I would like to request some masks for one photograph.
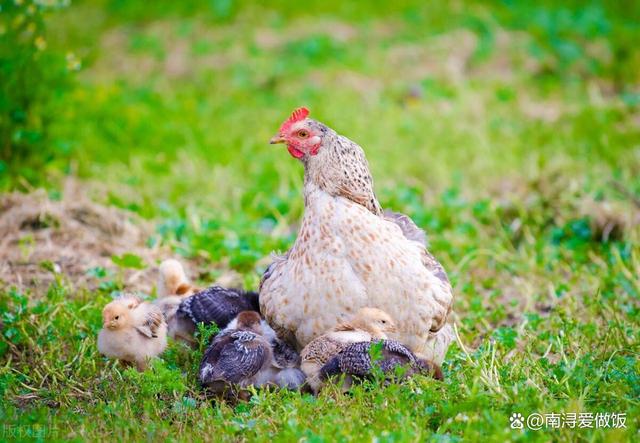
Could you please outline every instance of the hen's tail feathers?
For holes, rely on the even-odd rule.
[[[189,295],[196,290],[189,282],[183,267],[176,259],[167,259],[162,262],[159,267],[158,296],[163,297],[171,295]]]

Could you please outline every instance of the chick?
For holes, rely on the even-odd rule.
[[[229,289],[218,286],[212,286],[185,298],[165,297],[155,301],[163,308],[169,327],[169,336],[192,344],[196,342],[193,337],[198,323],[215,324],[222,330],[242,311],[259,311],[258,294],[254,292],[248,292],[238,289]]]
[[[301,359],[299,354],[294,348],[278,337],[276,333],[264,319],[261,319],[261,326],[263,333],[262,335],[270,342],[272,349],[275,366],[281,368],[296,368],[300,366]],[[226,328],[221,331],[222,334],[230,330],[237,329],[238,316],[228,324]]]
[[[235,393],[237,388],[244,388],[251,385],[259,386],[269,381],[271,377],[270,370],[272,365],[273,357],[270,343],[263,335],[260,315],[253,311],[245,311],[238,315],[235,329],[227,329],[213,338],[212,342],[205,352],[200,366],[199,377],[201,384],[212,393],[218,395],[227,395]]]
[[[143,302],[135,296],[123,296],[106,305],[103,311],[103,328],[99,333],[97,343],[99,352],[108,357],[135,364],[138,370],[142,371],[146,369],[149,359],[157,356],[163,352],[167,344],[167,325],[159,308],[151,303]]]
[[[260,325],[262,336],[270,343],[273,358],[270,368],[263,373],[264,377],[265,383],[274,384],[280,387],[294,390],[300,388],[304,383],[306,379],[305,375],[299,368],[301,359],[297,351],[284,341],[279,338],[276,333],[265,320],[261,318]],[[237,317],[230,322],[219,334],[223,335],[238,329],[238,325],[239,319],[246,314],[241,312]]]
[[[184,299],[178,311],[187,315],[194,323],[198,323],[202,322],[206,324],[215,323],[218,327],[222,329],[242,311],[254,311],[259,312],[259,308],[258,293],[232,288],[225,288],[218,286],[212,286]]]
[[[374,339],[387,339],[387,333],[392,333],[396,331],[395,323],[387,313],[375,308],[362,308],[348,321],[340,323],[327,333],[311,341],[301,352],[301,369],[306,375],[309,386],[314,393],[318,392],[322,384],[319,374],[320,370],[325,363],[352,343],[361,342],[368,342]]]
[[[197,292],[197,288],[189,282],[183,267],[176,259],[167,259],[162,262],[159,267],[158,292],[158,297],[153,303],[159,307],[163,314],[168,328],[168,335],[171,339],[182,341],[191,345],[196,344],[193,335],[193,323],[189,320],[177,315],[180,304],[185,298]]]
[[[167,259],[162,262],[159,267],[158,292],[158,297],[160,298],[170,296],[187,296],[197,292],[197,289],[190,283],[182,266],[176,259]]]
[[[350,344],[338,354],[331,358],[320,370],[320,379],[323,383],[330,378],[343,374],[345,377],[343,386],[344,390],[348,389],[355,380],[371,377],[374,366],[378,367],[386,375],[387,379],[393,379],[397,374],[401,380],[419,374],[430,376],[439,380],[443,380],[443,375],[439,366],[429,361],[418,359],[410,350],[400,343],[394,340],[381,340],[376,343],[380,345],[378,357],[372,362],[371,349],[373,342],[369,341]],[[398,367],[404,367],[403,371],[395,372]]]
[[[196,341],[193,335],[195,330],[195,324],[186,316],[178,313],[180,305],[183,301],[184,297],[177,295],[170,295],[155,299],[154,303],[161,311],[167,324],[168,332],[169,337],[177,341],[181,341],[189,345],[195,345]]]

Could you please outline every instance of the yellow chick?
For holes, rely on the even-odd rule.
[[[158,290],[158,298],[153,302],[160,309],[164,316],[168,329],[168,335],[171,339],[182,341],[190,345],[196,344],[193,335],[195,330],[195,326],[190,320],[178,315],[178,308],[184,299],[196,293],[199,290],[189,282],[183,267],[180,262],[174,259],[167,259],[162,262],[159,267]]]
[[[158,292],[158,298],[169,296],[180,296],[185,297],[197,292],[197,289],[190,283],[180,262],[174,259],[167,259],[162,262],[159,267]]]
[[[136,296],[123,296],[106,305],[103,311],[103,328],[99,333],[97,343],[99,352],[107,357],[119,359],[124,362],[135,364],[139,371],[145,371],[149,360],[161,354],[167,346],[167,326],[162,313],[158,307],[150,303],[143,302]]]
[[[353,343],[362,342],[368,342],[374,339],[387,339],[387,333],[396,333],[396,325],[392,318],[384,311],[374,308],[362,308],[349,320],[338,324],[328,332],[310,342],[301,352],[301,369],[307,377],[307,382],[314,393],[318,392],[322,384],[319,374],[320,370],[327,361]]]

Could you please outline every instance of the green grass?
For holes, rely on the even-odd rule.
[[[66,175],[78,174],[87,193],[103,204],[125,208],[150,220],[156,227],[155,238],[211,275],[230,269],[240,272],[246,285],[255,288],[269,252],[290,247],[303,209],[301,166],[282,149],[266,143],[294,107],[305,104],[315,117],[361,144],[367,152],[382,205],[407,213],[428,232],[432,252],[443,262],[455,287],[454,319],[461,341],[452,345],[444,365],[445,382],[417,378],[404,385],[356,387],[348,396],[329,391],[317,398],[286,392],[260,392],[248,404],[213,404],[202,397],[195,376],[200,354],[174,343],[150,371],[140,374],[103,359],[94,346],[102,307],[123,284],[119,272],[95,273],[101,289],[91,292],[61,274],[43,297],[34,297],[28,288],[0,287],[1,336],[0,343],[0,434],[3,439],[233,440],[384,441],[636,441],[640,410],[640,229],[632,195],[640,196],[640,52],[637,47],[639,9],[600,1],[583,6],[520,2],[456,3],[399,1],[375,7],[367,2],[276,2],[264,7],[244,2],[127,2],[79,2],[47,18],[47,42],[51,51],[71,52],[83,61],[72,87],[52,96],[47,106],[56,111],[48,130],[50,144],[65,147],[47,164],[25,162],[0,170],[3,190],[44,186],[57,194]],[[508,419],[511,413],[614,412],[627,414],[626,429],[511,430]]]

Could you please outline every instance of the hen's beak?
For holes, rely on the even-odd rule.
[[[284,143],[285,141],[285,139],[279,134],[271,138],[269,143],[271,144],[275,144]]]

